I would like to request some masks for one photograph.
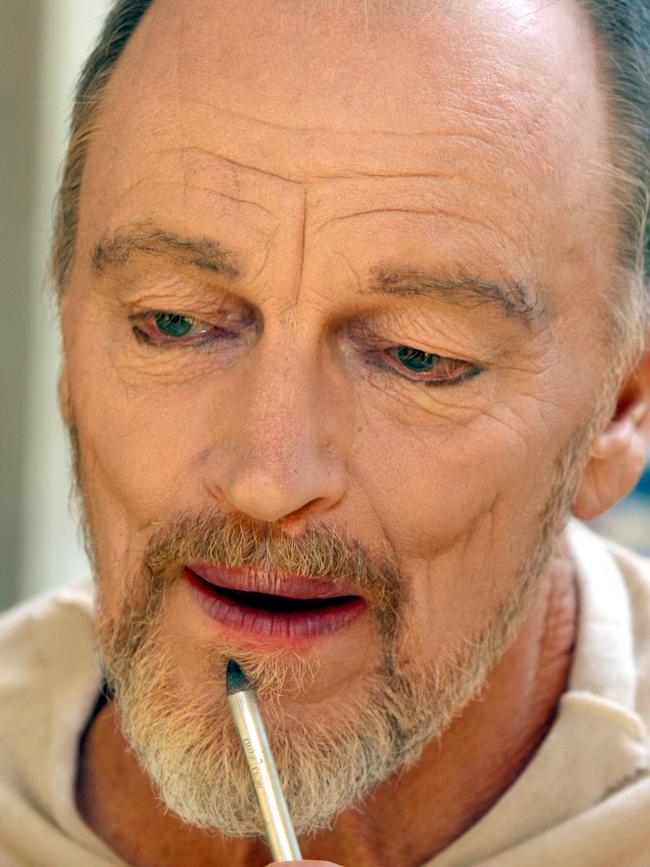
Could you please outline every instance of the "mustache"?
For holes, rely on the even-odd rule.
[[[180,514],[153,533],[143,553],[143,566],[149,577],[148,584],[156,596],[179,577],[183,566],[195,562],[234,567],[248,567],[275,574],[296,574],[356,589],[370,601],[384,634],[394,634],[406,591],[393,555],[386,545],[373,549],[346,533],[334,528],[315,524],[307,527],[299,536],[288,535],[279,525],[258,522],[240,514],[202,512],[195,514]]]
[[[153,577],[162,577],[174,567],[196,562],[233,567],[249,567],[276,574],[298,574],[306,577],[348,585],[373,594],[401,586],[401,579],[394,561],[387,549],[371,551],[363,543],[334,529],[321,526],[310,526],[299,536],[289,536],[277,525],[263,524],[238,515],[202,513],[194,516],[183,515],[157,531],[150,539],[144,554],[144,564]]]

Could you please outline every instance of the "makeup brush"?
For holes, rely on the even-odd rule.
[[[268,846],[275,861],[300,861],[302,857],[286,803],[262,718],[260,714],[255,694],[240,667],[233,659],[228,661],[226,679],[228,699],[235,726],[239,735],[264,824]]]

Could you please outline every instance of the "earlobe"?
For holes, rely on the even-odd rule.
[[[615,412],[603,430],[595,436],[591,446],[591,453],[573,504],[573,512],[579,519],[590,520],[605,512],[628,494],[636,485],[645,465],[650,434],[650,351],[646,351],[634,372],[627,380],[620,391]]]

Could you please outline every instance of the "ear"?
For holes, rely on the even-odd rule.
[[[636,485],[642,473],[647,459],[650,436],[650,342],[646,342],[647,348],[639,364],[621,388],[614,414],[605,427],[592,441],[590,458],[574,501],[573,512],[577,517],[586,520],[593,519],[609,509],[630,492]]]

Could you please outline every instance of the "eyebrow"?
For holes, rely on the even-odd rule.
[[[372,269],[367,291],[392,295],[436,297],[457,305],[472,308],[488,304],[495,304],[500,306],[504,314],[528,326],[537,320],[545,319],[545,310],[538,293],[532,294],[521,280],[503,281],[483,280],[469,273],[458,271],[452,275],[433,274],[414,269],[394,269],[377,267]]]
[[[545,310],[537,294],[534,298],[521,280],[503,281],[487,281],[461,270],[452,275],[435,274],[412,268],[397,268],[377,267],[372,269],[367,292],[403,296],[436,296],[454,304],[472,308],[486,304],[498,304],[506,315],[528,325],[545,317]],[[213,239],[204,236],[184,237],[164,229],[134,226],[103,237],[90,254],[95,273],[101,273],[110,268],[125,265],[135,252],[163,257],[232,279],[238,278],[241,274],[233,255]]]
[[[154,228],[131,227],[102,238],[92,251],[91,258],[93,269],[96,273],[101,273],[111,267],[126,265],[133,254],[142,253],[162,257],[232,279],[239,277],[240,273],[230,252],[226,250],[216,241],[207,237],[198,237],[192,238],[182,237],[173,232]]]

